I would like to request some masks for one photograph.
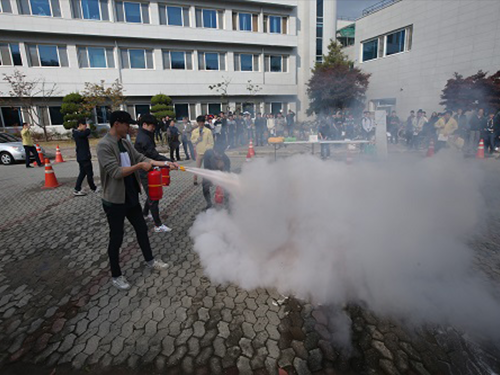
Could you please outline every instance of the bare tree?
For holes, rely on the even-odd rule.
[[[13,74],[3,74],[3,80],[7,82],[11,87],[7,96],[11,106],[21,106],[23,112],[27,117],[27,122],[39,127],[43,130],[45,140],[48,141],[47,125],[49,125],[48,121],[47,108],[52,97],[60,95],[56,83],[48,84],[44,78],[35,78],[31,79],[25,74],[16,69]]]
[[[100,106],[110,105],[112,111],[119,110],[124,103],[125,105],[126,98],[124,94],[123,86],[117,78],[110,86],[106,88],[104,79],[97,83],[85,82],[85,88],[82,94],[84,98],[84,106],[87,111],[93,113],[95,107]]]
[[[209,89],[216,92],[220,94],[221,98],[221,102],[222,108],[226,107],[226,111],[230,110],[229,109],[228,102],[228,92],[229,86],[231,82],[231,79],[225,77],[224,76],[222,81],[213,85],[209,85]]]
[[[251,103],[256,107],[257,107],[258,103],[258,102],[255,97],[257,94],[259,92],[263,89],[260,85],[252,83],[252,81],[248,79],[246,89],[249,93],[250,99],[249,103]],[[256,113],[259,112],[258,107],[256,111]]]

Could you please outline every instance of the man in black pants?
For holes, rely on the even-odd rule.
[[[157,119],[152,115],[148,114],[140,117],[141,123],[134,146],[137,151],[150,159],[158,161],[172,161],[157,152],[154,138],[155,130],[159,125]],[[153,218],[155,226],[154,231],[158,233],[161,232],[169,232],[172,230],[167,226],[162,224],[159,212],[159,201],[151,201],[149,197],[148,180],[148,173],[142,170],[139,173],[142,185],[148,197],[143,210],[143,215],[148,218]],[[149,216],[149,211],[151,211],[151,216]]]
[[[216,143],[214,148],[206,151],[203,159],[204,167],[205,169],[222,171],[226,172],[230,172],[230,160],[225,153],[225,145],[222,143]],[[210,189],[213,183],[209,180],[204,178],[202,181],[203,194],[207,204],[206,210],[212,208],[212,203]],[[227,201],[227,193],[225,193],[226,199]]]
[[[111,128],[108,134],[102,138],[97,147],[97,154],[101,178],[103,202],[103,208],[106,214],[110,230],[110,239],[108,248],[112,277],[112,284],[119,289],[124,290],[130,289],[130,285],[122,274],[119,264],[119,253],[124,234],[124,221],[126,217],[134,228],[147,267],[160,271],[165,269],[169,266],[161,260],[157,260],[153,257],[148,235],[148,231],[139,200],[140,185],[139,170],[149,171],[153,166],[167,166],[176,170],[176,165],[172,163],[159,161],[153,161],[136,151],[132,144],[126,140],[130,124],[135,123],[128,112],[116,111],[110,115],[110,124]]]
[[[87,177],[87,181],[90,188],[93,192],[97,193],[101,190],[95,184],[93,178],[93,170],[91,158],[91,153],[88,139],[91,133],[90,129],[87,128],[86,120],[83,117],[77,120],[77,129],[73,129],[73,137],[75,141],[77,161],[79,165],[79,173],[73,194],[76,196],[83,196],[88,195],[82,191],[82,184],[85,177]]]

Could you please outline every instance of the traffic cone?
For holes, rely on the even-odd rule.
[[[254,141],[250,140],[249,144],[248,153],[247,151],[246,161],[250,161],[252,157],[256,156],[255,155],[255,151],[253,146],[253,142]]]
[[[476,156],[477,159],[483,159],[485,158],[484,149],[484,142],[482,138],[479,143],[479,145]]]
[[[44,189],[51,189],[59,187],[60,185],[58,182],[54,172],[50,163],[49,159],[45,159],[45,185],[41,188]]]
[[[34,145],[36,146],[36,150],[38,154],[40,160],[42,164],[43,165],[45,158],[43,154],[39,145],[38,144]],[[38,166],[37,162],[35,160],[34,165],[37,166]]]
[[[55,163],[60,163],[65,162],[63,158],[60,150],[59,145],[57,145],[56,148],[56,156]]]
[[[429,145],[428,151],[427,152],[426,157],[430,157],[434,156],[435,150],[434,143],[433,139],[431,139]]]

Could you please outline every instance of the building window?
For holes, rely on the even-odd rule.
[[[17,127],[21,126],[22,123],[21,108],[17,107],[1,107],[1,115],[2,125],[5,127]]]
[[[239,30],[244,31],[252,31],[252,14],[246,13],[239,13]]]
[[[211,10],[203,9],[202,13],[203,25],[204,28],[217,28],[217,13],[215,10]]]
[[[127,69],[129,68],[134,69],[154,69],[153,56],[153,50],[137,49],[124,49],[120,51],[121,57],[122,68]]]
[[[70,0],[71,5],[72,17],[78,19],[101,20],[109,20],[108,0]]]
[[[12,13],[11,5],[10,4],[10,0],[0,0],[0,13]]]
[[[125,19],[127,22],[138,23],[142,23],[141,12],[141,8],[140,3],[136,3],[124,2],[124,7]]]
[[[269,22],[270,28],[269,26],[270,33],[281,33],[281,21],[282,23],[281,17],[274,16],[270,16],[269,18]]]
[[[56,46],[43,45],[39,45],[38,48],[39,55],[40,59],[40,65],[43,66],[59,66],[59,59]]]
[[[362,60],[363,62],[375,59],[378,57],[378,38],[373,40],[365,42],[362,43]]]
[[[264,60],[265,66],[265,71],[268,72],[287,72],[288,56],[276,55],[266,55]]]
[[[220,114],[221,110],[221,103],[209,103],[208,106],[208,114],[215,115],[216,115]]]
[[[123,22],[138,23],[149,24],[149,3],[129,2],[115,1],[116,21],[119,22]]]
[[[40,66],[45,67],[67,67],[69,66],[66,48],[65,46],[47,45],[31,45],[27,44],[26,47],[29,60],[29,65],[32,67],[36,67]]]
[[[148,114],[150,114],[150,106],[148,105],[135,105],[135,109],[136,119],[137,119],[141,116]]]
[[[323,62],[323,25],[324,5],[324,0],[316,0],[316,62]]]
[[[219,54],[217,53],[205,53],[205,69],[208,70],[219,70]]]
[[[181,26],[183,26],[183,23],[182,8],[180,7],[167,6],[167,15],[168,25]]]
[[[98,124],[105,124],[109,123],[109,120],[111,112],[111,108],[108,106],[99,106],[95,107],[95,122]]]
[[[49,16],[53,15],[52,14],[50,5],[49,0],[30,0],[31,12],[32,15]]]
[[[99,0],[82,0],[82,8],[83,18],[86,19],[101,20],[99,4]]]
[[[192,70],[192,53],[190,52],[176,51],[172,51],[162,50],[163,60],[163,65],[164,69],[190,70]]]
[[[79,67],[82,68],[115,68],[114,59],[113,48],[95,47],[79,47],[77,48]]]
[[[63,115],[61,112],[61,107],[59,106],[50,106],[49,109],[48,107],[49,111],[50,121],[51,125],[63,125],[64,122]]]
[[[401,30],[394,33],[386,35],[386,51],[385,55],[387,56],[405,51],[406,30]]]
[[[187,118],[189,118],[189,104],[177,104],[177,102],[174,106],[175,110],[175,116],[177,120],[180,120],[186,117]]]
[[[131,49],[130,51],[129,49],[130,67],[133,69],[145,69],[146,67],[145,51],[143,50],[135,50]]]
[[[259,54],[240,54],[234,53],[234,67],[235,71],[259,71]]]
[[[198,52],[198,60],[199,70],[217,70],[224,71],[226,70],[225,63],[225,53],[209,52]]]
[[[272,102],[271,105],[271,112],[273,115],[277,115],[277,114],[282,112],[283,104],[284,103],[276,102]]]
[[[282,56],[270,56],[270,71],[273,72],[282,72]]]
[[[22,66],[22,62],[18,43],[9,43],[11,44],[4,43],[0,43],[0,66]]]

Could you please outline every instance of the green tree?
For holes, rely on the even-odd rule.
[[[159,94],[152,97],[151,102],[152,106],[151,109],[151,113],[155,116],[158,121],[167,116],[171,118],[175,118],[175,114],[174,109],[172,105],[172,101],[170,97],[163,94]]]
[[[358,68],[355,68],[353,62],[349,60],[343,52],[341,44],[332,40],[328,48],[328,54],[322,57],[324,62],[316,64],[313,70],[313,74],[307,85],[308,87],[307,91],[310,101],[310,105],[307,111],[308,115],[317,114],[328,113],[334,110],[343,110],[349,108],[354,110],[364,106],[365,95],[368,87],[370,74],[364,73]]]
[[[91,114],[84,106],[84,99],[82,95],[77,92],[68,94],[63,98],[63,102],[61,106],[61,112],[64,116],[64,122],[63,124],[66,129],[71,129],[77,127],[77,120],[82,117],[86,118],[86,119],[90,118]]]

